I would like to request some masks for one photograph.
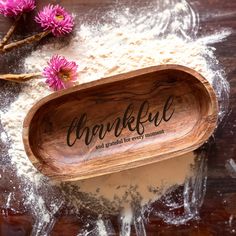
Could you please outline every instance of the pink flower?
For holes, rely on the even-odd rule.
[[[72,30],[74,25],[74,21],[72,16],[67,12],[66,12],[64,8],[58,5],[54,6],[50,4],[48,6],[44,7],[42,11],[41,10],[35,18],[35,22],[39,23],[44,30],[50,30],[53,34],[55,36],[61,36],[70,33]]]
[[[48,86],[52,88],[55,90],[60,90],[66,88],[71,87],[73,84],[78,78],[77,72],[78,66],[75,62],[71,62],[67,61],[65,57],[55,55],[49,60],[48,65],[44,70],[43,75],[47,78],[46,83],[50,85]]]
[[[35,0],[0,0],[0,14],[2,14],[5,16],[9,17],[13,17],[18,15],[22,13],[32,11],[35,7]]]

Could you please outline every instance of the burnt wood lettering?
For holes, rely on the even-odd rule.
[[[140,135],[144,134],[145,130],[145,123],[153,123],[154,127],[158,127],[163,121],[167,122],[171,119],[175,111],[173,103],[174,103],[174,96],[169,96],[165,102],[161,111],[159,110],[155,111],[155,113],[150,112],[150,103],[146,100],[143,102],[141,104],[136,115],[134,111],[134,104],[132,103],[127,106],[122,117],[117,117],[114,121],[110,122],[110,121],[105,124],[94,124],[92,127],[86,126],[87,120],[87,114],[83,113],[80,117],[75,117],[71,122],[67,131],[67,145],[71,147],[79,140],[83,137],[87,146],[92,142],[94,137],[97,135],[100,140],[103,140],[108,132],[114,132],[114,137],[119,137],[124,129],[128,128],[127,129],[132,132],[136,132]]]

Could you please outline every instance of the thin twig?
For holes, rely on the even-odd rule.
[[[43,31],[45,32],[41,32],[29,37],[25,38],[25,39],[14,42],[11,43],[6,45],[1,49],[0,50],[1,54],[2,53],[10,51],[15,48],[19,47],[23,45],[28,44],[39,41],[50,33],[50,31]]]
[[[21,18],[22,14],[18,15],[11,27],[9,29],[5,36],[3,38],[1,42],[0,43],[0,49],[4,47],[11,37],[15,30],[17,26],[19,21]]]
[[[38,73],[21,74],[4,74],[0,75],[0,80],[4,80],[16,82],[20,82],[19,83],[27,81],[33,78],[38,77],[42,75],[39,71]]]

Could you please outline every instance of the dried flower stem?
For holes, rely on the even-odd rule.
[[[0,75],[0,80],[4,80],[16,82],[20,82],[19,83],[27,81],[33,78],[38,77],[42,75],[39,71],[38,73],[21,74],[4,74]]]
[[[41,32],[34,35],[26,38],[22,40],[17,41],[6,45],[1,49],[0,50],[1,54],[2,53],[10,51],[15,48],[19,47],[23,45],[28,44],[39,41],[50,33],[50,31],[43,31],[45,32]]]
[[[18,23],[22,16],[22,14],[18,15],[14,22],[6,34],[3,38],[1,42],[0,43],[0,48],[1,50],[11,37],[15,30],[18,24]]]

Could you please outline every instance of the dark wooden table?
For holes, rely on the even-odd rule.
[[[190,2],[200,14],[200,27],[199,36],[208,33],[212,33],[222,28],[231,28],[233,33],[223,42],[215,44],[217,57],[225,70],[227,78],[230,83],[231,90],[230,95],[230,106],[228,114],[220,125],[215,135],[214,142],[208,152],[208,171],[207,190],[204,202],[200,212],[200,219],[192,221],[184,225],[178,226],[174,226],[168,225],[153,217],[150,218],[150,222],[146,226],[148,236],[149,235],[227,235],[236,234],[236,178],[232,178],[227,171],[225,167],[226,160],[231,158],[236,161],[236,0],[195,0]],[[8,209],[3,206],[0,212],[0,235],[30,235],[34,220],[26,210],[24,213]],[[100,1],[92,0],[62,0],[60,1],[50,1],[60,3],[70,9],[76,10],[81,15],[90,9],[96,7],[111,8],[113,0],[104,0]],[[60,215],[52,230],[52,235],[76,235],[82,225],[75,216],[64,216]],[[13,185],[16,186],[16,191],[20,198],[20,189],[14,181],[14,171],[5,168],[4,163],[8,162],[6,157],[0,166],[0,173],[2,177],[0,180],[0,207],[4,200],[4,194],[10,191]],[[34,48],[26,50],[16,57],[13,53],[6,57],[0,56],[0,73],[15,72],[22,70],[18,58],[22,58]],[[7,82],[0,81],[0,103],[1,109],[9,105],[20,90],[20,86]],[[28,24],[22,24],[16,33],[16,37],[30,34],[35,27],[34,23],[30,20],[25,19]],[[0,17],[0,34],[3,34],[8,28],[10,23],[7,19]],[[2,142],[0,144],[1,155],[3,159],[7,154],[7,149]],[[22,208],[22,202],[15,200],[15,206],[18,210]],[[43,0],[38,5],[42,5],[49,1]],[[128,3],[131,1],[125,0],[121,0],[122,3]],[[118,233],[118,228],[114,220],[114,224]]]

